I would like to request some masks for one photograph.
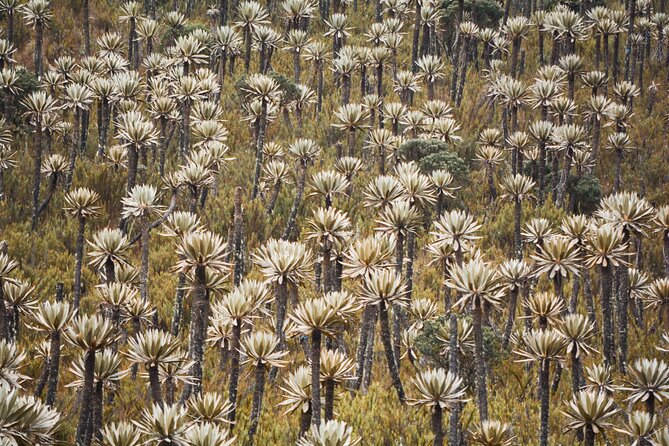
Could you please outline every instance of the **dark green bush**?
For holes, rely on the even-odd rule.
[[[439,152],[427,156],[420,160],[419,165],[424,172],[431,172],[435,170],[442,169],[451,172],[458,184],[463,184],[466,180],[469,174],[469,169],[462,159],[455,154],[450,152]]]
[[[449,148],[448,144],[442,141],[431,139],[413,139],[405,142],[399,149],[401,156],[408,161],[418,161],[424,157],[435,153],[448,150]]]
[[[479,26],[484,27],[490,27],[495,25],[503,15],[503,10],[499,2],[488,0],[476,0],[476,21]],[[444,0],[442,3],[444,11],[444,21],[451,23],[456,15],[458,7],[458,0]],[[464,10],[467,14],[471,12],[472,4],[472,0],[464,0]]]
[[[441,169],[447,170],[452,173],[458,185],[465,183],[469,174],[469,169],[465,162],[456,154],[449,151],[449,145],[442,141],[431,139],[414,139],[406,142],[400,147],[399,151],[404,160],[417,162],[421,169],[426,173]]]
[[[570,177],[568,188],[574,203],[574,210],[579,213],[589,214],[595,211],[602,197],[602,191],[600,181],[594,176],[589,174],[579,177]]]

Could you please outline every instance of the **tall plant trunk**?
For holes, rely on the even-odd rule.
[[[190,149],[190,119],[191,105],[189,100],[185,100],[182,105],[181,109],[182,113],[182,120],[180,132],[180,156],[182,160],[186,157]]]
[[[596,70],[600,70],[601,57],[601,53],[602,53],[601,49],[602,43],[601,34],[596,34],[594,37],[595,41],[594,56],[594,65]]]
[[[87,149],[87,143],[89,130],[90,118],[90,111],[88,108],[81,111],[81,117],[82,115],[81,124],[79,142],[79,153],[84,155]]]
[[[167,118],[159,118],[160,131],[160,135],[159,158],[159,173],[162,177],[164,174],[164,169],[166,160],[167,144]]]
[[[495,201],[497,197],[497,191],[494,182],[494,175],[493,166],[488,164],[486,166],[486,176],[489,190],[491,198],[491,202]]]
[[[378,159],[379,171],[379,175],[385,175],[386,170],[385,163],[385,151],[383,147],[384,146],[379,146],[378,151]]]
[[[298,439],[303,437],[309,429],[311,425],[311,406],[305,411],[301,411],[300,420],[300,429],[298,435]]]
[[[243,246],[243,242],[242,238],[243,234],[243,220],[242,197],[242,187],[236,187],[234,193],[234,205],[233,228],[233,259],[234,263],[233,274],[233,285],[238,286],[240,285],[244,269]]]
[[[84,363],[84,380],[81,398],[79,420],[76,433],[76,442],[77,446],[90,446],[90,436],[86,444],[86,432],[88,427],[89,419],[91,415],[91,405],[94,389],[94,382],[95,354],[95,350],[91,349],[86,352]]]
[[[155,404],[162,408],[164,404],[160,382],[159,371],[157,365],[152,365],[148,370],[149,379],[149,383],[151,391],[151,395],[153,400]]]
[[[55,331],[51,333],[50,348],[49,369],[47,386],[46,403],[48,406],[53,407],[56,399],[59,375],[60,361],[61,335],[59,331]]]
[[[33,201],[32,224],[32,230],[36,229],[38,220],[39,204],[39,199],[41,180],[42,149],[42,129],[41,118],[37,118],[35,124],[36,128],[35,139],[35,150],[33,169]]]
[[[7,339],[9,343],[16,343],[17,341],[20,322],[18,309],[12,305],[7,310]]]
[[[129,66],[133,67],[136,35],[136,19],[132,16],[129,21],[128,47],[127,53],[128,61]]]
[[[244,30],[245,53],[244,54],[244,63],[245,73],[249,72],[251,57],[251,49],[252,45],[251,30],[247,27],[245,27]]]
[[[549,374],[550,370],[550,361],[543,359],[540,364],[539,377],[540,409],[540,446],[548,446],[549,420],[550,396]]]
[[[258,198],[259,190],[259,185],[263,162],[263,150],[267,121],[268,104],[266,99],[262,99],[262,106],[261,115],[258,124],[256,136],[255,159],[255,166],[253,184],[252,199]]]
[[[8,320],[7,318],[8,314],[6,304],[4,297],[4,280],[0,279],[0,340],[4,340],[8,341]]]
[[[538,43],[539,63],[541,66],[545,65],[545,34],[541,29],[541,25],[540,27],[539,25],[537,35],[538,33]]]
[[[8,11],[7,14],[7,39],[9,43],[15,46],[16,46],[14,40],[14,23],[15,15],[14,11]]]
[[[267,216],[271,216],[273,212],[275,206],[279,195],[282,183],[278,180],[272,187],[272,189],[267,205],[265,212]]]
[[[66,175],[66,182],[65,186],[66,190],[69,190],[73,181],[73,177],[76,165],[76,160],[79,147],[79,139],[81,135],[79,130],[81,125],[81,110],[77,108],[74,111],[74,119],[73,126],[72,130],[73,136],[72,144],[70,148],[68,169]]]
[[[252,445],[254,436],[257,430],[260,415],[265,384],[265,371],[266,367],[264,363],[260,363],[256,365],[255,388],[253,398],[251,417],[251,423],[248,432],[248,441],[250,445]]]
[[[103,408],[104,404],[103,395],[104,389],[103,387],[104,381],[98,381],[95,383],[91,407],[91,414],[89,417],[88,426],[85,438],[85,444],[91,444],[95,439],[98,444],[99,433],[103,422]]]
[[[130,320],[132,328],[132,339],[136,341],[139,336],[141,331],[141,323],[139,318],[135,317]],[[134,380],[136,379],[138,371],[138,364],[134,363],[131,367],[131,379]],[[117,327],[119,325],[119,321],[120,311],[114,311],[112,319]],[[117,350],[117,344],[113,347]],[[155,318],[155,312],[154,315]]]
[[[327,379],[325,382],[325,399],[324,416],[326,422],[334,419],[334,400],[335,382],[331,379]]]
[[[242,321],[237,318],[232,328],[231,349],[231,364],[228,388],[228,400],[232,407],[228,413],[227,418],[232,428],[234,428],[236,419],[237,403],[238,384],[240,369],[240,341],[242,325]]]
[[[293,55],[293,62],[294,80],[296,84],[299,84],[300,80],[301,69],[300,62],[300,53],[294,50]]]
[[[634,28],[636,15],[636,1],[628,1],[629,10],[628,8],[627,36],[625,52],[625,71],[624,75],[626,80],[633,81],[633,76],[630,76],[631,63],[632,55],[632,41],[634,32]]]
[[[82,215],[78,217],[79,223],[76,242],[75,263],[75,272],[73,290],[73,306],[75,310],[78,310],[82,294],[82,274],[84,250],[84,241],[85,219]]]
[[[613,338],[613,323],[612,294],[612,268],[609,263],[607,266],[600,266],[601,286],[602,321],[603,331],[602,333],[603,337],[602,343],[605,362],[608,366],[612,366],[613,362],[613,348],[612,344]]]
[[[202,388],[204,349],[205,338],[206,339],[209,314],[209,299],[206,284],[205,267],[199,264],[195,269],[195,289],[191,312],[191,339],[189,351],[190,360],[194,362],[190,370],[194,382],[185,386],[181,399],[184,403],[191,394],[199,395]]]
[[[321,343],[321,331],[316,329],[312,331],[311,338],[311,386],[312,402],[311,400],[312,417],[311,424],[314,425],[319,426],[321,422],[321,407],[320,384],[320,365]]]
[[[37,398],[41,397],[48,380],[50,367],[49,357],[45,357],[43,362],[43,366],[38,380],[36,382],[35,389],[33,395]]]
[[[104,270],[106,282],[107,284],[111,284],[115,282],[115,267],[114,263],[111,259],[107,259],[104,266]]]
[[[405,277],[407,288],[407,295],[410,300],[412,298],[413,284],[414,267],[413,266],[415,258],[416,244],[416,233],[409,233],[407,236],[407,257],[406,266]]]
[[[183,310],[183,300],[185,292],[186,278],[185,274],[179,271],[178,276],[178,280],[175,297],[171,327],[170,332],[173,336],[178,336],[180,329]]]
[[[665,230],[664,232],[663,230],[663,259],[664,265],[665,275],[669,276],[669,230]]]
[[[34,71],[38,81],[42,79],[43,75],[43,39],[44,23],[41,21],[37,21],[35,24],[35,38],[34,61]]]
[[[166,380],[164,387],[165,387],[165,403],[169,406],[173,406],[174,404],[174,399],[175,387],[174,378],[169,376]]]
[[[521,227],[522,215],[522,203],[520,199],[516,197],[514,200],[514,255],[516,259],[522,259],[523,255],[522,250]]]
[[[306,161],[300,161],[300,169],[296,191],[296,193],[291,210],[286,227],[283,234],[282,239],[289,240],[292,234],[295,229],[297,216],[302,199],[305,187],[307,171],[307,165]]]
[[[574,275],[572,282],[572,289],[569,301],[568,311],[571,315],[575,313],[578,305],[578,299],[580,292],[580,281],[583,275],[584,268],[582,266],[580,269],[580,275]]]
[[[560,57],[561,49],[561,42],[559,34],[558,34],[554,30],[553,35],[551,54],[550,61],[552,65],[557,65]]]
[[[450,337],[449,341],[449,371],[454,374],[459,375],[459,362],[458,329],[457,315],[451,310],[449,317],[449,333]],[[451,410],[449,421],[449,439],[448,444],[454,446],[459,446],[460,442],[460,415],[462,404],[454,404]]]
[[[568,148],[565,154],[565,158],[563,164],[563,168],[560,177],[556,202],[556,206],[560,207],[564,204],[570,169],[571,169],[572,159],[572,149]]]
[[[54,174],[50,176],[48,186],[44,197],[38,208],[37,215],[38,222],[40,217],[48,206],[56,190],[58,182],[60,175],[58,174]]]
[[[585,439],[584,446],[595,446],[595,434],[591,424],[587,424],[585,427]]]
[[[450,298],[447,307],[449,311],[449,333],[450,337],[449,342],[449,370],[453,373],[457,375],[459,374],[459,345],[457,316],[451,307]],[[455,252],[455,260],[457,266],[461,266],[463,261],[463,252],[459,250]],[[456,301],[460,299],[460,293],[456,293]],[[445,270],[444,275],[448,277],[448,272]]]
[[[218,361],[218,370],[224,372],[228,365],[228,359],[230,359],[230,346],[226,338],[223,343],[219,348],[220,352],[220,357]]]
[[[402,327],[402,311],[399,305],[393,303],[393,352],[397,367],[399,371],[399,363],[401,339]],[[396,274],[400,277],[402,276],[404,260],[404,245],[405,235],[400,231],[396,236],[396,266],[395,264]]]
[[[655,398],[656,397],[652,396],[645,401],[646,405],[646,413],[647,411],[652,418],[655,414]]]
[[[225,51],[219,55],[218,74],[218,79],[220,87],[219,94],[218,98],[220,103],[223,96],[223,87],[225,83],[225,76],[227,65],[228,55],[227,51]]]
[[[520,38],[515,38],[512,43],[511,63],[510,72],[512,77],[515,78],[517,77],[517,73],[518,59],[520,48]]]
[[[109,126],[110,119],[109,100],[106,96],[100,99],[100,105],[98,109],[98,128],[98,151],[97,156],[102,157],[105,153],[107,145],[107,138]]]
[[[348,132],[348,156],[351,157],[355,157],[355,148],[356,138],[355,129],[350,129]]]
[[[317,83],[317,111],[319,114],[322,110],[323,97],[324,83],[323,62],[319,61],[316,65],[317,75],[318,78]]]
[[[228,0],[219,0],[218,4],[219,16],[219,26],[224,26],[227,24],[228,16]]]
[[[614,34],[613,63],[613,81],[616,82],[618,81],[619,73],[620,69],[619,65],[620,59],[619,55],[620,41],[620,33]]]
[[[517,301],[518,294],[519,290],[517,286],[515,286],[510,290],[509,297],[509,311],[503,337],[502,346],[505,350],[508,348],[510,339],[514,324]]]
[[[134,144],[128,145],[128,169],[127,178],[126,191],[129,192],[133,189],[136,184],[137,179],[138,159],[138,148]]]
[[[377,94],[381,101],[384,97],[383,90],[383,64],[378,64],[376,68],[377,86]]]
[[[507,22],[509,17],[511,8],[511,4],[512,0],[506,0],[505,2],[503,18],[502,23],[504,25],[506,25]]]
[[[375,306],[367,305],[363,312],[362,321],[359,334],[359,340],[356,352],[356,366],[355,379],[352,386],[353,390],[359,390],[362,383],[365,360],[365,354],[367,346],[369,333],[375,322],[376,317],[374,310]]]
[[[538,199],[540,204],[544,204],[545,188],[545,180],[546,158],[546,141],[542,140],[538,142],[539,154],[538,179],[538,189],[539,187]]]
[[[595,328],[595,331],[597,331],[597,323],[595,307],[594,303],[594,299],[592,291],[591,278],[589,269],[584,268],[583,275],[583,288],[584,300],[586,305],[586,309],[589,321],[592,323]]]
[[[422,1],[416,1],[415,10],[415,17],[413,33],[412,40],[412,47],[411,58],[412,64],[411,69],[415,74],[418,70],[417,62],[418,58],[419,43],[420,33],[421,13]]]
[[[412,298],[413,288],[414,262],[416,247],[416,233],[409,233],[407,236],[407,245],[406,268],[404,277],[406,285],[407,297],[410,301]],[[395,331],[394,348],[394,352],[397,363],[398,371],[400,368],[400,356],[401,333],[404,329],[406,324],[406,316],[403,308],[399,306],[395,306],[393,311],[398,313],[399,321],[399,330]],[[400,338],[396,339],[399,334]]]
[[[460,67],[460,58],[462,52],[460,48],[462,45],[462,40],[460,36],[459,29],[456,29],[455,34],[455,40],[452,61],[452,70],[450,92],[451,100],[456,101],[457,87],[458,83],[459,75],[458,71]]]
[[[574,100],[575,86],[575,73],[571,71],[569,71],[567,76],[568,82],[568,99],[572,100],[573,101]],[[567,116],[567,122],[571,124],[571,116]]]
[[[324,246],[322,249],[322,274],[323,292],[326,293],[333,291],[333,276],[331,256],[331,246]]]
[[[613,193],[617,193],[620,191],[621,183],[621,169],[622,165],[623,151],[617,149],[615,151],[616,159],[615,157],[614,178]]]
[[[610,64],[609,57],[610,59],[609,48],[609,34],[602,34],[602,49],[604,64],[604,70],[605,76],[608,80],[610,69]]]
[[[149,227],[150,223],[147,216],[143,216],[140,223],[141,227],[141,254],[140,277],[140,294],[143,301],[147,302],[149,301],[148,286],[149,262]]]
[[[481,421],[486,421],[488,418],[488,407],[487,398],[486,379],[485,362],[483,346],[482,319],[483,313],[481,305],[476,305],[473,311],[473,326],[475,350],[475,366],[476,388],[476,394],[477,404]]]
[[[372,306],[372,324],[370,324],[370,328],[367,337],[367,343],[364,352],[364,370],[362,386],[363,393],[366,393],[371,383],[373,367],[374,353],[376,330],[376,320],[377,320],[379,311],[377,306]]]
[[[379,319],[381,331],[381,336],[384,347],[387,363],[392,382],[396,390],[400,403],[404,404],[406,398],[400,377],[398,368],[396,366],[396,360],[394,356],[389,323],[388,310],[387,306],[383,301],[379,306]]]
[[[572,387],[572,391],[574,396],[580,391],[581,387],[581,372],[582,368],[580,359],[577,355],[577,350],[572,348],[571,357],[571,369]]]
[[[432,430],[434,435],[433,446],[442,446],[443,444],[444,436],[442,424],[443,413],[443,409],[439,405],[435,405],[432,409],[431,420]]]
[[[627,337],[628,339],[628,310],[630,298],[630,286],[628,268],[622,265],[617,268],[619,286],[618,291],[618,326],[617,328],[619,336],[618,349],[619,350],[618,361],[619,370],[624,374],[626,373],[628,346]],[[628,245],[629,239],[629,234],[625,229],[623,243]]]
[[[593,118],[592,127],[592,138],[591,147],[590,162],[593,164],[591,170],[591,174],[595,176],[596,170],[598,157],[598,153],[600,145],[601,137],[601,120]]]
[[[505,106],[502,109],[502,114],[501,118],[502,124],[503,148],[506,150],[510,150],[510,148],[507,143],[510,134],[509,127],[509,108]],[[512,154],[511,167],[511,174],[514,175],[516,174],[517,161],[516,158],[516,151],[511,149]],[[493,116],[491,115],[491,121]],[[494,101],[492,104],[494,105]]]
[[[552,186],[552,198],[554,202],[557,200],[557,195],[559,187],[559,181],[560,177],[559,172],[559,158],[557,153],[553,152],[551,156],[552,156],[551,162]]]
[[[472,56],[470,48],[470,39],[463,37],[462,52],[463,53],[461,57],[462,63],[460,70],[460,74],[459,85],[456,94],[456,105],[459,107],[461,104],[463,97],[464,88],[466,81],[467,74],[470,58]]]
[[[275,319],[275,333],[276,337],[279,341],[279,350],[285,350],[286,344],[284,328],[287,311],[288,299],[288,285],[285,280],[276,284],[276,295],[275,302],[276,308]],[[270,372],[270,378],[274,379],[278,371],[276,367],[273,367]]]

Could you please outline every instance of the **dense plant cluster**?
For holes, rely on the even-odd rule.
[[[665,0],[587,1],[284,0],[184,1],[0,0],[0,239],[0,445],[203,446],[295,444],[299,446],[400,445],[628,444],[642,446],[669,446],[669,258],[668,145],[669,17]]]

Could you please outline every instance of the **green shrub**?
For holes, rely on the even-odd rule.
[[[427,156],[420,160],[419,165],[424,172],[430,172],[441,169],[449,171],[460,184],[464,183],[469,174],[469,170],[464,161],[455,154],[451,152],[439,152]]]
[[[595,211],[602,197],[602,191],[600,181],[594,176],[589,174],[579,177],[570,177],[568,188],[574,202],[574,210],[579,213],[589,214]]]
[[[456,154],[449,150],[449,145],[442,141],[431,139],[414,139],[406,142],[400,147],[399,152],[404,159],[417,162],[422,170],[427,173],[440,169],[448,170],[451,173],[458,184],[463,184],[466,180],[469,174],[469,169],[465,162]]]
[[[482,27],[489,27],[495,25],[503,15],[503,9],[499,2],[488,0],[476,0],[476,20],[478,25]],[[446,0],[442,2],[444,13],[444,19],[448,22],[452,22],[456,15],[458,8],[458,0]],[[471,13],[472,5],[472,0],[465,0],[463,9],[467,13]]]
[[[435,153],[448,150],[449,148],[448,144],[442,141],[431,139],[413,139],[407,141],[400,146],[399,152],[402,157],[408,161],[418,161],[424,157]]]

